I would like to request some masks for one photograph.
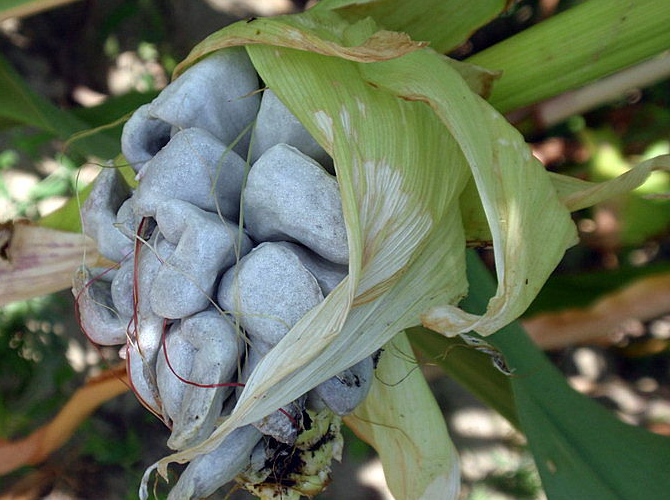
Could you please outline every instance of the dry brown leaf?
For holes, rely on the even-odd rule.
[[[543,349],[557,349],[576,344],[592,341],[610,336],[630,320],[647,321],[670,312],[670,272],[640,279],[610,294],[603,296],[590,307],[581,309],[575,308],[557,312],[540,314],[523,321],[523,325],[535,342]]]
[[[37,464],[44,460],[54,451],[65,443],[84,420],[103,403],[129,390],[129,386],[124,364],[106,371],[100,375],[88,381],[84,386],[77,390],[53,420],[36,430],[27,437],[12,441],[0,440],[0,475],[6,474],[21,466]]]
[[[34,225],[24,221],[4,223],[0,225],[0,289],[0,306],[8,303],[54,292],[71,286],[74,270],[85,262],[89,266],[101,264],[101,258],[96,249],[95,242],[82,234],[60,231]]]

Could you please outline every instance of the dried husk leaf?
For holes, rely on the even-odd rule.
[[[566,208],[560,202],[542,165],[533,157],[521,134],[485,101],[470,90],[460,76],[449,65],[441,63],[440,56],[428,50],[422,50],[402,58],[403,64],[380,63],[373,69],[365,65],[365,78],[407,99],[424,102],[429,105],[458,143],[466,159],[488,222],[494,249],[498,288],[484,315],[472,315],[448,303],[430,308],[421,317],[423,325],[448,336],[473,330],[483,335],[492,334],[517,317],[525,310],[562,257],[565,249],[576,242],[576,229]]]
[[[34,465],[41,462],[68,440],[82,422],[102,404],[112,398],[124,393],[129,390],[128,380],[126,375],[124,365],[108,370],[90,380],[75,392],[58,414],[49,422],[33,432],[27,437],[13,441],[0,441],[0,475],[6,474],[24,465]]]
[[[61,231],[33,225],[27,222],[17,221],[0,225],[0,289],[0,306],[8,303],[54,292],[71,286],[73,269],[81,265],[93,266],[103,262],[93,240],[81,234]]]
[[[637,280],[600,298],[587,308],[570,308],[559,311],[542,313],[531,317],[523,321],[523,326],[535,342],[543,349],[560,349],[577,344],[598,342],[602,344],[611,344],[620,340],[619,333],[624,325],[631,321],[646,322],[670,313],[670,273],[662,273]]]
[[[298,49],[360,62],[370,62],[395,58],[425,46],[429,43],[413,41],[407,34],[390,31],[377,30],[359,44],[350,47],[348,43],[342,43],[351,32],[351,25],[336,14],[326,11],[311,11],[302,15],[282,16],[271,18],[259,18],[234,24],[207,37],[194,48],[186,59],[175,68],[174,78],[201,58],[216,50],[234,46],[259,44]]]
[[[512,3],[510,0],[479,0],[475,2],[468,0],[425,0],[409,2],[402,0],[322,0],[313,8],[318,9],[331,9],[351,21],[369,16],[385,28],[405,32],[417,40],[430,40],[432,49],[444,53],[466,42],[477,28],[492,20]]]

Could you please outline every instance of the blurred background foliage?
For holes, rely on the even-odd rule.
[[[119,154],[120,120],[141,104],[149,101],[167,84],[172,70],[194,44],[220,27],[243,17],[300,12],[308,3],[300,0],[87,0],[23,18],[10,17],[0,20],[0,85],[14,89],[0,98],[0,222],[23,217],[33,221],[54,211],[93,180],[103,162]],[[634,192],[573,215],[583,241],[571,249],[526,314],[527,328],[533,336],[532,320],[542,314],[587,308],[642,278],[662,277],[670,273],[670,201],[648,195],[670,191],[670,175],[658,172]],[[76,325],[69,291],[11,304],[0,310],[0,440],[24,435],[53,416],[85,378],[100,372],[117,354],[110,349],[97,350],[87,344]],[[79,429],[73,439],[41,466],[26,467],[0,478],[0,499],[21,498],[135,498],[143,468],[165,453],[166,430],[128,394],[107,403]],[[613,409],[622,420],[670,436],[670,361],[670,299],[666,310],[653,310],[653,317],[632,314],[610,330],[590,332],[583,338],[552,347],[549,355],[573,387]],[[523,131],[535,154],[549,170],[592,180],[610,179],[643,159],[670,152],[670,80],[666,79],[646,88],[632,88],[611,102],[545,129],[528,115],[508,117]],[[461,453],[464,477],[463,499],[540,499],[545,497],[522,434],[426,360],[423,368],[445,413],[455,442]],[[369,447],[348,433],[344,463],[336,471],[333,486],[318,498],[387,499],[379,466]],[[579,0],[523,0],[476,33],[451,55],[462,60],[575,4]],[[65,147],[65,143],[76,131],[99,127],[101,132]],[[37,95],[40,104],[22,115],[21,99]],[[622,307],[634,308],[645,302],[645,294],[627,297]],[[646,292],[670,295],[668,281]],[[493,256],[484,248],[479,253],[490,265]]]

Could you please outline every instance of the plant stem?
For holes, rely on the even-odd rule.
[[[504,113],[532,104],[581,86],[649,58],[670,48],[670,2],[663,0],[589,0],[532,27],[469,58],[467,62],[479,65],[492,70],[503,70],[503,76],[494,86],[490,101],[498,110]]]
[[[583,113],[602,105],[616,100],[624,96],[630,90],[649,86],[670,76],[670,51],[659,56],[576,90],[565,93],[526,109],[524,115],[532,114],[535,128],[546,129],[562,122],[571,116]]]

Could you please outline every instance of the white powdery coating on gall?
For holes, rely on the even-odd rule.
[[[121,146],[122,152],[128,162],[135,172],[139,172],[144,164],[154,156],[169,141],[171,125],[163,121],[149,115],[150,104],[145,104],[136,110],[129,120],[124,124],[121,140]]]
[[[333,263],[321,257],[303,246],[294,243],[286,242],[278,242],[276,243],[290,250],[297,255],[302,263],[312,275],[313,274],[322,290],[324,296],[327,296],[348,274],[348,266]]]
[[[163,149],[152,159],[145,164],[143,176],[134,195],[134,210],[138,216],[154,216],[158,204],[163,200],[177,199],[189,202],[207,211],[217,212],[217,207],[224,217],[234,220],[238,219],[240,195],[245,174],[246,164],[234,151],[226,150],[226,146],[204,129],[190,128],[177,133]]]
[[[175,245],[160,237],[153,237],[149,243],[153,248],[143,245],[140,253],[141,257],[138,261],[138,298],[137,311],[140,317],[152,314],[148,293],[159,269],[161,260],[167,259],[175,251]],[[127,319],[131,318],[135,312],[135,306],[133,296],[135,258],[128,258],[122,263],[112,281],[111,292],[115,309],[122,318]],[[154,254],[154,249],[158,255]]]
[[[111,290],[111,284],[107,279],[111,278],[106,275],[94,280],[91,272],[86,267],[81,267],[75,272],[72,292],[77,302],[80,326],[90,340],[101,345],[118,345],[126,342],[126,329],[124,323],[114,309]]]
[[[244,209],[245,223],[250,234],[256,241],[282,241],[289,240],[299,242],[328,260],[340,264],[348,264],[349,257],[346,230],[337,180],[326,172],[320,165],[291,146],[280,144],[266,151],[250,170],[244,193]]]
[[[186,380],[190,379],[196,348],[181,336],[181,324],[176,322],[166,334],[165,345],[167,357],[162,345],[159,352],[156,365],[157,383],[158,389],[166,416],[173,420],[177,418],[181,409],[184,392],[187,386],[178,376]]]
[[[133,242],[115,227],[117,212],[123,203],[130,195],[130,188],[116,168],[103,168],[95,181],[94,186],[81,211],[81,215],[84,233],[93,238],[97,243],[99,252],[105,257],[115,262],[120,262],[123,258],[131,253],[133,248]]]
[[[180,130],[192,127],[205,129],[227,145],[232,143],[245,128],[252,123],[259,109],[260,96],[255,92],[258,88],[258,76],[243,47],[226,48],[207,57],[190,68],[164,89],[150,105],[149,114],[166,122]],[[248,133],[232,148],[241,155],[246,155],[250,143]]]
[[[126,368],[133,390],[140,401],[151,409],[157,414],[161,416],[161,406],[158,400],[158,392],[154,382],[153,366],[144,357],[137,347],[128,343],[126,354]]]
[[[238,360],[242,352],[242,343],[235,328],[229,320],[213,309],[199,313],[181,321],[180,335],[196,349],[188,381],[204,385],[215,385],[229,383],[237,370]],[[192,384],[185,384],[181,407],[173,420],[173,427],[168,446],[173,449],[182,449],[200,442],[211,434],[220,415],[223,402],[232,391],[232,386],[218,387],[199,387]]]
[[[262,436],[251,424],[234,430],[226,437],[216,449],[209,453],[201,455],[192,460],[180,477],[177,483],[168,496],[168,500],[187,500],[205,498],[214,493],[218,488],[231,481],[250,465],[252,451]],[[146,497],[141,495],[141,499]]]
[[[329,408],[336,414],[342,416],[352,413],[359,404],[364,400],[368,393],[371,386],[374,374],[374,364],[371,357],[367,357],[358,363],[322,383],[313,390]]]
[[[293,325],[299,321],[307,312],[323,300],[323,295],[316,279],[304,266],[292,251],[276,243],[263,243],[242,259],[238,264],[227,271],[222,278],[217,297],[219,304],[224,310],[237,316],[241,325],[250,337],[253,347],[262,354],[266,353],[283,338]]]
[[[271,147],[281,143],[289,144],[326,167],[332,166],[332,160],[326,152],[309,133],[302,124],[279,99],[271,89],[267,89],[263,94],[254,132],[254,142],[252,146],[252,162],[256,161],[263,153]]]
[[[280,442],[287,444],[294,444],[298,436],[299,430],[299,423],[302,419],[302,414],[305,407],[306,396],[303,396],[292,402],[282,407],[282,411],[278,410],[251,424],[265,435],[270,436]],[[242,383],[246,383],[252,372],[262,359],[261,353],[256,349],[251,347],[247,355],[240,379]],[[236,392],[239,397],[243,388],[239,387]]]
[[[116,218],[115,227],[125,236],[132,241],[134,241],[137,233],[138,228],[142,218],[136,215],[134,209],[134,197],[131,197],[124,201],[116,213]]]
[[[222,272],[234,264],[239,257],[243,256],[251,250],[252,244],[249,238],[242,233],[240,238],[239,227],[234,223],[220,219],[217,214],[207,212],[187,202],[176,200],[166,200],[157,205],[156,218],[158,227],[165,238],[176,245],[176,249],[160,268],[150,292],[151,305],[155,313],[163,317],[174,319],[187,317],[205,309],[210,305],[210,298],[214,291],[215,282]],[[242,244],[238,250],[238,239]]]

